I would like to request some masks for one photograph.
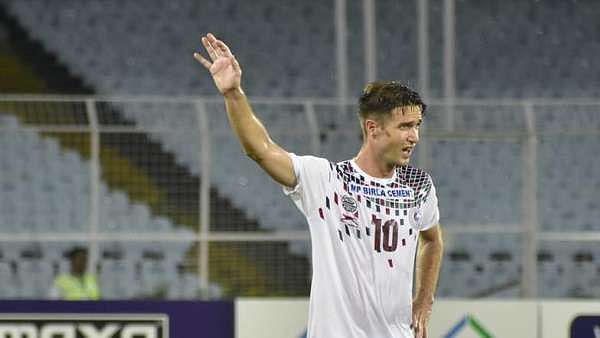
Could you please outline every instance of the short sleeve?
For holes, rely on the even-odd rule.
[[[435,187],[432,182],[431,188],[427,196],[422,208],[422,214],[421,219],[419,223],[419,230],[423,231],[428,229],[438,224],[439,222],[439,214],[438,201]]]
[[[289,196],[300,210],[306,215],[317,198],[322,195],[324,187],[328,179],[331,170],[328,160],[313,156],[300,156],[290,153],[290,157],[292,161],[297,182],[296,186],[291,188],[283,186],[284,193]]]

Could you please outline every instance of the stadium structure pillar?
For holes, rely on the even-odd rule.
[[[523,270],[521,281],[521,296],[527,298],[532,298],[537,296],[537,260],[538,238],[538,226],[537,179],[537,137],[535,125],[535,115],[533,104],[529,103],[525,103],[525,119],[527,130],[527,135],[524,142],[523,161],[523,187],[522,196],[524,232],[524,253],[522,256],[522,262]]]
[[[417,12],[418,22],[417,37],[418,45],[417,52],[419,91],[422,97],[428,100],[430,95],[429,92],[430,83],[429,85],[429,42],[428,27],[429,23],[428,6],[428,0],[417,0]]]
[[[335,7],[334,14],[335,24],[336,60],[336,68],[337,96],[341,103],[347,99],[348,91],[348,65],[347,42],[346,8],[346,0],[335,0]]]
[[[99,124],[96,106],[96,100],[89,98],[85,100],[86,110],[90,127],[90,171],[90,201],[89,230],[89,236],[88,263],[87,268],[89,273],[95,273],[95,268],[99,258],[98,233],[100,189],[100,137]]]
[[[194,105],[197,115],[198,128],[200,131],[200,138],[201,150],[200,159],[201,171],[199,207],[200,214],[199,217],[198,232],[196,236],[199,246],[197,264],[199,279],[201,288],[209,285],[209,252],[210,242],[209,238],[210,232],[210,181],[211,175],[210,171],[211,167],[211,135],[208,118],[204,103],[200,100],[197,100]]]
[[[456,97],[456,89],[455,54],[455,0],[444,0],[444,40],[443,49],[444,89],[444,93],[446,108],[446,126],[448,131],[454,131],[454,105]]]
[[[418,25],[417,36],[418,46],[417,51],[418,73],[418,85],[421,96],[428,102],[430,98],[429,69],[429,43],[428,26],[429,22],[428,7],[428,0],[417,0],[417,6]],[[429,169],[430,165],[428,155],[428,142],[427,138],[422,138],[418,147],[417,148],[417,157],[418,165],[424,169]],[[424,125],[422,130],[425,134],[426,125]]]
[[[377,79],[377,46],[375,6],[375,0],[363,0],[363,23],[364,39],[365,65],[365,79],[367,83]]]

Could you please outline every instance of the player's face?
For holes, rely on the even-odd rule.
[[[422,122],[422,114],[421,107],[417,106],[406,106],[395,108],[385,120],[383,124],[380,128],[381,132],[378,142],[379,147],[382,158],[387,164],[394,165],[407,165],[411,155],[415,146],[419,140],[419,129]]]

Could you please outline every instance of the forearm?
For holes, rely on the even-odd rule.
[[[266,129],[253,112],[247,98],[241,88],[227,92],[224,96],[227,113],[230,124],[233,130],[238,138],[245,153],[255,161],[260,161],[264,153],[269,150],[269,147],[273,146],[273,142],[270,138]]]
[[[419,253],[417,258],[416,281],[416,298],[422,300],[433,301],[434,296],[439,276],[439,272],[443,253],[443,243],[441,238],[431,241],[422,240],[419,246]]]

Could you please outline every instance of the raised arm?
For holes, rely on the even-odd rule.
[[[214,35],[209,33],[202,38],[202,42],[211,60],[211,62],[198,53],[194,53],[194,58],[209,71],[219,92],[223,95],[230,124],[240,142],[245,153],[256,162],[276,181],[285,186],[292,187],[296,185],[296,178],[291,159],[288,153],[272,141],[266,129],[254,113],[241,87],[241,79],[242,71],[238,62],[228,47],[223,41],[216,39]]]

